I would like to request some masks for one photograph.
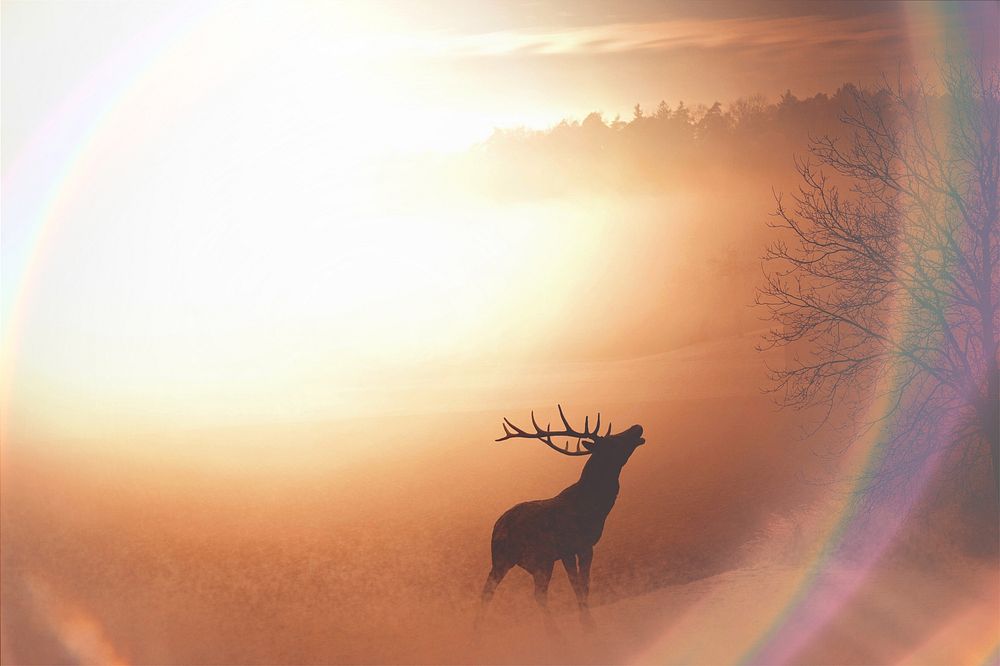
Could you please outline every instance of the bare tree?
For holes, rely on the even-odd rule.
[[[875,91],[851,90],[851,103],[842,116],[844,137],[813,139],[809,158],[796,161],[801,180],[797,194],[778,198],[774,224],[780,237],[768,247],[764,260],[765,282],[756,296],[774,324],[763,348],[788,345],[798,350],[784,368],[771,368],[772,387],[782,405],[798,408],[823,404],[827,419],[834,413],[877,429],[881,463],[869,472],[870,496],[901,490],[930,465],[963,486],[1000,499],[1000,375],[997,370],[1000,302],[1000,69],[956,66],[945,70],[940,94],[924,81],[909,87],[885,83]]]

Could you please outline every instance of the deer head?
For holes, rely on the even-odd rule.
[[[500,442],[514,438],[535,439],[542,442],[560,454],[571,456],[582,456],[593,455],[597,457],[614,459],[623,464],[637,447],[645,443],[641,425],[634,425],[621,432],[613,434],[610,422],[604,435],[600,434],[601,417],[598,412],[593,431],[590,430],[589,416],[585,418],[583,431],[576,430],[569,423],[560,405],[556,405],[563,424],[563,429],[551,430],[551,423],[543,429],[536,421],[534,412],[530,413],[534,432],[522,429],[506,418],[502,421],[505,435],[494,441]],[[569,440],[561,448],[553,441],[553,437],[564,437],[577,439],[575,449],[571,450]]]

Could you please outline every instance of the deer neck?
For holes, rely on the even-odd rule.
[[[619,490],[619,477],[623,466],[611,464],[591,458],[587,462],[576,485],[581,492],[578,499],[588,508],[596,512],[606,514],[611,510]]]

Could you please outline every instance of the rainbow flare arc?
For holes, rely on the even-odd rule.
[[[908,489],[877,509],[860,509],[858,499],[864,494],[866,485],[886,460],[886,451],[880,445],[899,378],[886,377],[869,411],[870,423],[882,424],[865,433],[850,448],[847,476],[856,479],[855,485],[821,523],[819,543],[814,559],[796,572],[793,584],[786,585],[782,601],[762,606],[763,619],[754,619],[758,633],[731,655],[733,663],[774,665],[800,663],[802,654],[831,624],[872,579],[880,562],[895,544],[910,515],[928,487],[941,460],[937,455],[928,456],[911,476]],[[968,4],[929,2],[904,5],[911,29],[910,48],[914,56],[924,56],[929,52],[951,54],[947,62],[935,61],[941,70],[957,59],[1000,61],[1000,39],[992,44],[978,44],[979,52],[974,53],[969,36],[986,8]],[[972,642],[966,664],[1000,664],[1000,637],[987,625]],[[682,616],[665,629],[663,638],[638,653],[633,663],[661,663],[671,647],[665,637],[685,620]],[[957,428],[950,418],[942,420],[933,436],[947,442]],[[898,312],[894,333],[904,344],[907,333]],[[688,608],[689,614],[702,609],[707,601]],[[930,73],[940,80],[940,71]],[[926,26],[934,27],[927,35]]]
[[[212,14],[212,4],[182,3],[172,6],[155,20],[111,49],[101,62],[85,74],[24,143],[2,171],[3,207],[3,269],[0,365],[0,405],[4,406],[0,421],[0,441],[7,442],[12,384],[23,333],[23,322],[32,303],[35,278],[46,264],[46,249],[67,219],[67,211],[76,197],[84,195],[87,180],[86,167],[102,134],[110,129],[107,124],[115,109],[129,102],[130,97],[155,66],[183,47],[185,38]]]

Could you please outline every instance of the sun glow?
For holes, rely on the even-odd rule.
[[[31,308],[22,349],[24,370],[41,379],[21,386],[22,414],[60,412],[62,428],[86,427],[130,413],[198,421],[336,414],[344,405],[337,392],[368,386],[378,373],[402,373],[436,360],[482,357],[502,345],[515,348],[518,340],[505,341],[507,308],[527,309],[511,299],[528,295],[528,277],[553,284],[556,299],[574,287],[552,279],[596,251],[595,241],[566,243],[559,224],[537,219],[538,211],[528,211],[518,222],[479,207],[463,211],[368,215],[337,209],[322,217],[258,214],[209,230],[201,219],[175,218],[172,226],[123,225],[94,244],[84,258],[59,252],[64,263],[81,262],[71,278],[44,284],[39,302],[60,304],[56,309]],[[544,321],[544,314],[527,308],[533,317],[517,323],[517,336],[530,337]],[[547,257],[544,248],[562,245],[559,257]]]
[[[0,663],[995,663],[1000,659],[994,487],[979,417],[987,344],[966,293],[983,296],[982,261],[954,261],[984,247],[983,173],[992,144],[975,143],[998,106],[963,63],[949,82],[935,68],[972,57],[995,68],[1000,5],[987,3],[573,2],[430,0],[55,2],[8,1],[0,5],[2,72],[0,166]],[[556,560],[546,609],[538,610],[529,572],[514,570],[473,632],[472,614],[492,563],[491,528],[510,506],[533,506],[552,516],[555,540],[569,507],[599,528],[591,579],[594,625],[578,621],[580,579]],[[647,441],[622,469],[609,438],[588,458],[566,458],[535,440],[496,441],[504,423],[555,425],[562,415],[579,428],[600,419],[612,433],[640,425]],[[934,85],[897,98],[882,85],[909,87],[911,71]]]
[[[427,60],[415,61],[403,32],[390,30],[383,15],[354,5],[219,6],[207,11],[143,9],[139,22],[163,27],[123,41],[109,35],[109,50],[47,119],[30,121],[36,128],[5,163],[4,412],[17,415],[17,427],[52,435],[91,433],[130,421],[199,423],[309,414],[335,415],[350,403],[341,394],[369,384],[379,372],[402,372],[435,359],[481,355],[506,342],[499,312],[524,290],[523,276],[544,280],[587,254],[593,241],[560,242],[561,225],[533,210],[506,217],[411,167],[403,180],[392,170],[469,146],[506,121],[501,106],[493,116],[472,111],[468,91]],[[559,258],[546,257],[540,247],[562,243]],[[533,323],[521,323],[520,336],[531,335]]]

